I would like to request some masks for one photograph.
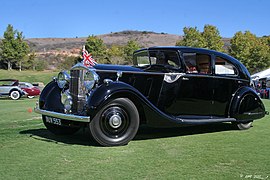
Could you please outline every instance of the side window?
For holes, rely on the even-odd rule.
[[[180,61],[178,55],[179,54],[175,51],[167,51],[162,50],[158,51],[149,51],[150,58],[151,64],[168,65],[174,67],[180,67]]]
[[[134,55],[133,59],[134,61],[134,65],[142,66],[149,65],[149,61],[148,52],[146,51],[141,51],[135,54]]]
[[[206,54],[190,53],[183,53],[183,56],[185,64],[187,69],[187,73],[194,73],[207,74],[211,74],[211,56]]]
[[[215,74],[224,75],[236,75],[238,74],[237,71],[236,67],[227,60],[221,57],[218,57],[217,55],[215,62]]]

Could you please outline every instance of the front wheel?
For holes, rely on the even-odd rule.
[[[90,123],[89,126],[92,137],[102,146],[114,146],[125,145],[129,143],[129,141],[133,139],[137,132],[139,125],[139,114],[137,109],[133,102],[126,98],[119,98],[114,100],[113,100],[106,105],[101,109]]]

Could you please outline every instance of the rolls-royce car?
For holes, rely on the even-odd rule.
[[[265,108],[260,98],[251,86],[251,79],[248,70],[236,59],[223,53],[206,49],[186,47],[151,47],[135,51],[133,55],[133,66],[98,64],[88,68],[81,63],[76,64],[69,71],[62,71],[43,89],[34,112],[42,114],[43,121],[48,130],[57,135],[73,134],[82,127],[89,128],[93,139],[102,146],[109,146],[126,145],[134,138],[140,125],[145,125],[153,127],[167,127],[186,126],[230,122],[239,129],[247,129],[251,127],[254,120],[264,117],[266,113]]]

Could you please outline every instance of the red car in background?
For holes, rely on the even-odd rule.
[[[40,91],[41,93],[40,89],[34,86],[30,83],[26,82],[19,82],[19,87],[24,90],[24,91],[28,93],[27,97],[30,98],[34,98],[36,96],[40,95]]]

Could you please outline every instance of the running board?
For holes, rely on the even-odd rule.
[[[184,118],[176,117],[177,121],[181,121],[179,123],[183,124],[196,125],[204,124],[213,123],[231,122],[235,122],[237,120],[234,118],[209,118],[205,119],[204,117],[204,119],[198,118],[199,119]]]

